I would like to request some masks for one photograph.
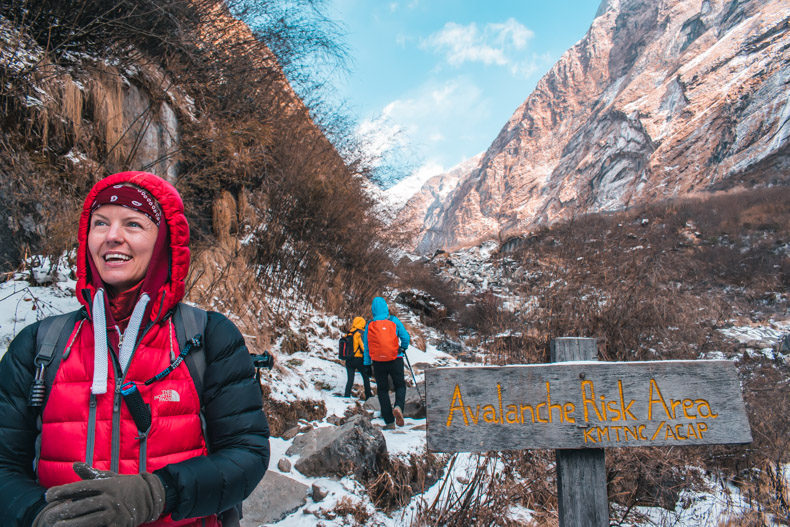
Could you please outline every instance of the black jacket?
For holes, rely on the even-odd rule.
[[[205,418],[209,454],[169,465],[154,472],[163,480],[167,494],[166,512],[171,512],[174,519],[207,516],[221,512],[240,502],[252,492],[265,473],[269,460],[269,426],[262,408],[261,393],[254,376],[254,368],[241,334],[232,322],[219,313],[209,312],[204,339],[206,366],[201,404]],[[23,329],[12,342],[0,363],[0,526],[28,527],[44,504],[44,488],[37,483],[33,466],[39,411],[27,405],[28,392],[33,381],[37,323]]]

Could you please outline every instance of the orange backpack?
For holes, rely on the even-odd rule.
[[[368,333],[368,349],[371,360],[379,362],[396,360],[398,354],[399,342],[396,332],[396,326],[393,321],[386,319],[384,320],[376,320],[370,322],[367,329]]]

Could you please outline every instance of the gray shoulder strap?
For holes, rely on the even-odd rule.
[[[71,312],[45,318],[40,321],[36,336],[36,355],[34,361],[37,367],[43,363],[45,369],[46,398],[49,394],[49,389],[52,385],[69,338],[76,323],[82,316],[82,308]]]
[[[66,332],[65,329],[72,329],[81,310],[48,317],[41,320],[37,331],[36,340],[37,349],[36,360],[37,364],[43,363],[47,365],[52,362],[56,349],[63,350],[70,335],[71,331]],[[71,320],[71,327],[66,327]],[[57,346],[60,342],[63,346]]]
[[[182,303],[179,303],[175,310],[173,317],[176,331],[176,335],[180,349],[183,349],[187,341],[198,335],[205,341],[205,332],[207,321],[207,312],[202,309]],[[206,367],[205,350],[205,342],[204,345],[198,348],[194,349],[186,356],[185,361],[192,377],[198,394],[202,401],[203,380]]]

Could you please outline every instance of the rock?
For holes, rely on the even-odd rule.
[[[745,343],[746,347],[751,349],[760,350],[773,347],[769,341],[758,339],[752,339]]]
[[[293,439],[299,432],[300,434],[300,428],[298,425],[290,428],[283,433],[281,437],[282,439],[289,440]]]
[[[445,317],[447,311],[445,307],[437,300],[426,293],[414,291],[403,291],[398,294],[395,301],[406,306],[413,312],[418,315],[430,317]]]
[[[314,502],[320,502],[328,495],[328,491],[321,486],[316,483],[313,483],[312,488],[312,498]]]
[[[441,351],[450,355],[457,356],[462,353],[463,349],[462,343],[444,339],[438,343],[436,347]]]
[[[241,527],[257,527],[262,524],[276,523],[307,503],[307,499],[309,487],[288,477],[272,471],[267,471],[262,480],[251,494],[243,503],[243,517],[240,522]]]
[[[417,389],[410,387],[407,388],[404,412],[404,416],[415,419],[424,419],[426,416],[426,409],[420,393],[424,393],[425,387],[423,383],[418,393]]]
[[[366,415],[357,415],[341,426],[318,428],[296,437],[286,452],[287,455],[300,455],[299,459],[295,464],[296,470],[307,476],[345,476],[351,471],[358,477],[363,477],[376,471],[379,466],[379,459],[387,454],[386,442],[382,432],[374,427]]]
[[[290,461],[286,458],[281,458],[278,462],[277,466],[280,471],[283,472],[290,472],[292,467]]]

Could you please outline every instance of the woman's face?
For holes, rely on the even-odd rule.
[[[115,293],[120,293],[137,284],[146,274],[153,252],[158,233],[158,226],[145,215],[135,210],[116,205],[103,205],[94,211],[91,216],[88,237],[88,250],[103,282]]]

